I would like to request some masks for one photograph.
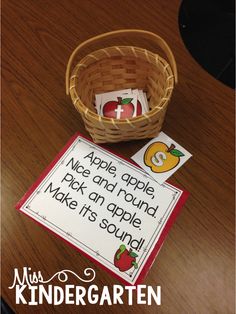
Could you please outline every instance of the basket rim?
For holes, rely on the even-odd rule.
[[[141,47],[126,45],[122,45],[118,46],[111,46],[96,50],[88,54],[79,61],[74,67],[70,77],[69,84],[69,89],[71,98],[74,106],[79,112],[91,117],[98,120],[102,123],[120,124],[124,124],[129,123],[132,127],[132,123],[139,122],[143,120],[147,120],[151,123],[151,117],[155,115],[159,112],[165,109],[172,95],[175,84],[173,71],[169,63],[162,57],[158,54]],[[118,56],[123,57],[127,57],[122,51],[125,47],[125,49],[129,48],[132,50],[134,58],[139,59],[145,59],[147,63],[151,64],[154,66],[161,65],[166,73],[170,72],[166,80],[172,80],[171,86],[165,89],[165,92],[159,103],[146,113],[135,117],[124,119],[120,119],[104,117],[93,111],[83,103],[80,97],[77,92],[76,88],[76,84],[73,84],[73,80],[79,77],[80,72],[92,64],[93,64],[102,60],[107,59],[114,57],[108,55],[106,49],[112,49],[121,50]],[[143,58],[135,54],[135,49],[143,53]],[[96,58],[96,54],[102,52],[104,53],[104,57],[100,58]],[[154,58],[158,62],[155,64],[150,62],[149,57]],[[89,65],[86,65],[86,61],[90,59]],[[73,93],[75,96],[75,101],[73,101]]]

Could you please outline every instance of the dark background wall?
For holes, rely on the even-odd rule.
[[[179,23],[181,35],[186,46],[189,51],[199,64],[217,79],[221,81],[225,84],[233,88],[235,87],[235,2],[231,0],[184,0],[181,5],[179,15]]]

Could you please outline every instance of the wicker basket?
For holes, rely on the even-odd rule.
[[[66,93],[71,95],[72,102],[83,118],[86,128],[96,143],[115,142],[126,141],[135,139],[151,138],[157,136],[161,129],[168,103],[170,100],[175,83],[177,83],[177,71],[175,59],[170,49],[164,40],[155,34],[147,31],[130,29],[132,30],[119,30],[103,34],[90,39],[82,43],[73,51],[68,62],[66,73]],[[150,111],[142,115],[129,119],[115,119],[99,116],[96,112],[94,104],[95,98],[95,94],[118,90],[127,88],[136,88],[144,90],[147,94]],[[113,46],[94,51],[83,58],[76,64],[71,74],[71,68],[74,62],[75,56],[85,48],[89,48],[91,44],[97,43],[102,44],[105,39],[129,38],[130,35],[145,38],[158,45],[166,55],[168,62],[158,55],[143,48],[132,46]]]

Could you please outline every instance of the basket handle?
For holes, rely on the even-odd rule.
[[[170,64],[174,74],[175,82],[176,84],[178,82],[178,78],[176,62],[172,52],[170,48],[166,42],[159,36],[151,32],[143,30],[133,29],[125,29],[123,30],[118,30],[105,33],[96,36],[88,39],[80,44],[72,53],[68,61],[66,72],[66,93],[68,96],[69,92],[69,81],[71,65],[72,65],[75,55],[81,50],[87,46],[96,42],[97,42],[102,39],[111,38],[116,38],[121,36],[119,35],[138,35],[150,40],[159,46],[163,51],[167,57],[168,60]]]

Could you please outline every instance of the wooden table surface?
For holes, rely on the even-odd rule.
[[[178,27],[178,19],[179,1],[153,0],[120,1],[98,0],[59,0],[55,1],[45,0],[5,0],[2,4],[2,195],[2,296],[17,313],[65,313],[84,312],[119,313],[123,311],[130,313],[234,313],[234,91],[216,80],[201,68],[191,56],[182,42]],[[65,92],[64,79],[66,65],[71,52],[81,42],[94,35],[122,28],[137,28],[153,31],[166,39],[173,51],[178,65],[179,81],[168,109],[163,130],[193,154],[193,158],[174,174],[170,180],[188,190],[191,194],[146,278],[144,284],[156,286],[161,284],[162,292],[162,306],[137,305],[131,306],[123,305],[107,306],[91,305],[76,307],[72,305],[51,306],[46,304],[35,307],[24,305],[16,305],[14,291],[8,289],[13,279],[13,269],[28,266],[49,276],[62,269],[70,269],[77,273],[88,267],[95,268],[97,275],[95,284],[101,287],[105,285],[111,286],[120,283],[62,241],[49,233],[13,208],[16,203],[72,135],[78,130],[88,136],[82,121]],[[131,156],[147,142],[147,140],[105,146],[127,157]],[[139,38],[135,44],[142,46],[148,44]],[[121,43],[127,43],[128,38],[124,38]],[[155,50],[154,46],[147,48]]]

